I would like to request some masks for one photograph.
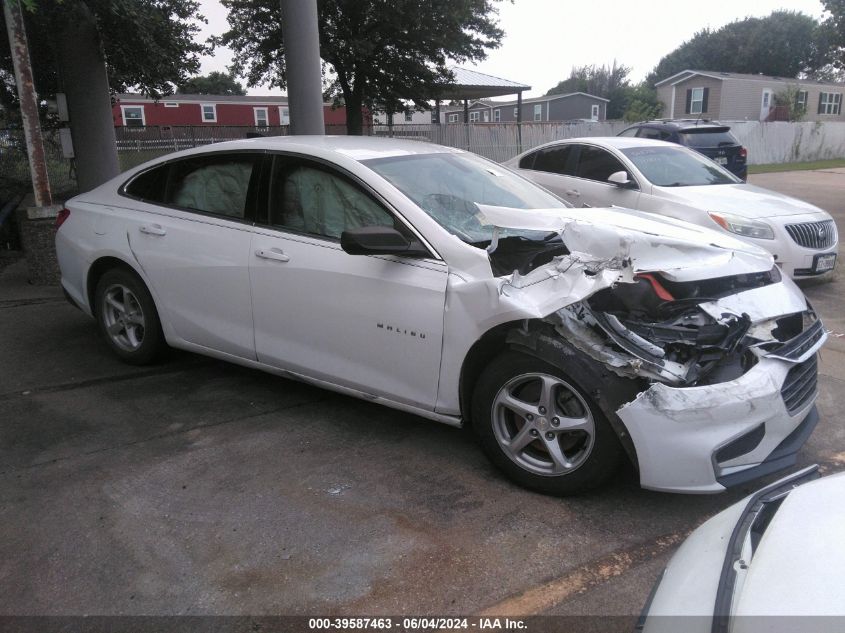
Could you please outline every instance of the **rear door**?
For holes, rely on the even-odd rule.
[[[574,190],[574,179],[577,154],[573,149],[574,145],[567,143],[541,149],[527,156],[520,161],[519,168],[525,170],[524,174],[532,180],[576,206],[580,206]]]
[[[742,177],[747,169],[745,156],[740,143],[730,132],[730,127],[722,127],[697,128],[681,130],[678,134],[682,144],[708,157],[738,176]]]
[[[263,153],[223,153],[217,152],[177,160],[144,173],[132,180],[122,193],[134,199],[132,211],[125,211],[128,229],[126,238],[130,248],[151,284],[160,312],[179,338],[195,345],[249,359],[255,359],[248,264],[252,237],[253,210]]]
[[[422,258],[348,255],[341,247],[339,238],[344,230],[362,226],[389,225],[413,237],[407,225],[368,186],[330,165],[298,157],[277,155],[274,159],[267,195],[267,211],[254,235],[249,257],[257,357],[261,362],[335,384],[432,410],[436,401],[443,329],[443,316],[448,270],[444,261],[432,257]]]

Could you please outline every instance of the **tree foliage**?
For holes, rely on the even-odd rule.
[[[545,94],[549,95],[564,94],[575,92],[582,92],[609,99],[607,110],[607,119],[612,120],[622,119],[636,121],[652,118],[659,116],[661,108],[655,91],[644,84],[632,85],[627,78],[632,68],[622,65],[618,65],[615,59],[611,66],[589,66],[573,67],[568,78],[560,82]]]
[[[821,0],[826,10],[826,19],[823,24],[824,34],[828,39],[828,43],[830,47],[830,60],[834,68],[841,73],[845,70],[845,0]]]
[[[216,71],[214,71],[205,76],[199,76],[191,77],[177,86],[177,93],[184,94],[221,95],[246,95],[246,91],[240,82],[237,81],[234,75]]]
[[[485,59],[487,49],[498,47],[504,34],[498,26],[494,0],[318,0],[320,50],[324,65],[324,82],[327,94],[342,99],[346,106],[349,133],[360,133],[362,125],[361,108],[366,107],[398,112],[404,110],[408,100],[423,108],[451,78],[446,64],[452,59],[459,63]],[[285,52],[280,6],[278,0],[222,0],[229,13],[230,31],[213,41],[230,47],[235,53],[234,70],[252,86],[264,83],[280,87],[286,87]]]
[[[758,74],[785,77],[813,76],[830,62],[830,47],[826,30],[817,20],[800,12],[781,10],[762,18],[747,18],[733,22],[716,30],[703,29],[661,60],[646,79],[650,85],[686,69]],[[843,0],[827,0],[841,4]]]
[[[179,83],[199,70],[199,56],[207,50],[207,46],[193,40],[199,30],[198,22],[205,20],[199,13],[199,4],[194,0],[84,0],[96,21],[109,77],[110,88],[115,92],[124,92],[131,87],[154,97],[172,93],[174,83]],[[28,0],[24,3],[26,29],[38,93],[43,97],[53,95],[59,88],[58,65],[53,36],[64,24],[78,19],[82,0]],[[10,48],[4,44],[0,49],[0,105],[15,107],[17,102]],[[4,34],[6,27],[2,12],[0,12],[0,29]]]

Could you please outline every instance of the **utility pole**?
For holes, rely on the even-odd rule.
[[[286,51],[285,55],[291,130],[291,134],[325,134],[323,108],[321,70],[317,9],[317,0],[280,0],[282,19],[282,28]]]
[[[9,39],[24,132],[36,207],[46,207],[52,205],[52,198],[50,188],[39,118],[38,104],[20,0],[3,0],[5,20]]]

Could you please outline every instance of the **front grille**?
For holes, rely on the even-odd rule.
[[[827,220],[827,221],[813,222],[786,225],[785,227],[793,241],[803,247],[815,249],[825,249],[830,247],[836,242],[836,229],[833,220]]]
[[[817,386],[817,357],[815,354],[812,358],[791,368],[787,375],[781,391],[782,397],[790,416],[801,409],[815,395]]]

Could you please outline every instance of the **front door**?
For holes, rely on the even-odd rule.
[[[408,232],[408,228],[356,180],[329,167],[303,159],[276,156],[272,167],[266,225],[256,230],[251,249],[250,271],[257,356],[261,362],[325,381],[431,410],[436,400],[442,340],[447,271],[446,263],[433,258],[414,259],[392,256],[352,256],[343,251],[338,240],[343,230],[370,225],[391,225]]]

